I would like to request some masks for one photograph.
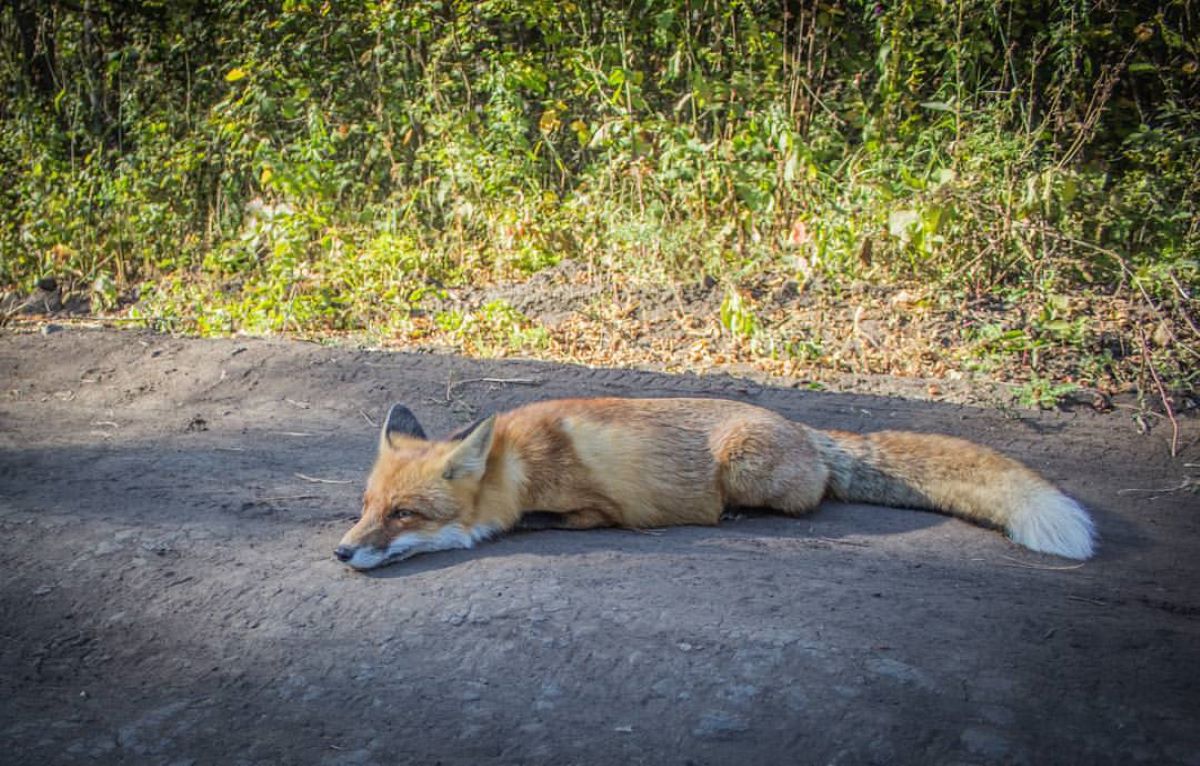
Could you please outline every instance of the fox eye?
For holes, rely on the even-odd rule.
[[[418,515],[415,511],[405,508],[396,508],[390,511],[389,516],[390,518],[400,520],[412,518]]]

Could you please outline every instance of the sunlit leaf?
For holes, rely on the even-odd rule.
[[[546,109],[539,119],[539,130],[543,133],[549,133],[558,128],[561,123],[559,112],[554,109]]]

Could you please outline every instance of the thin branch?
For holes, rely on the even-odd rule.
[[[1117,491],[1117,495],[1126,495],[1138,493],[1165,494],[1185,490],[1193,486],[1193,481],[1185,478],[1176,486],[1159,489],[1160,488],[1125,488]]]
[[[253,504],[264,504],[282,501],[286,501],[308,499],[319,499],[320,495],[306,494],[300,494],[298,495],[289,495],[271,496],[254,499],[250,501]]]
[[[1049,571],[1068,571],[1080,569],[1085,565],[1085,563],[1063,566],[1047,566],[1028,563],[1010,556],[1002,555],[1002,557],[1015,563],[1009,564],[1000,563],[1006,566],[1015,566],[1021,568]]]
[[[296,472],[294,475],[298,478],[312,483],[331,484],[350,484],[354,482],[351,480],[336,480],[313,477],[302,473]]]
[[[447,402],[451,401],[454,390],[462,386],[475,383],[511,384],[524,385],[541,385],[542,381],[537,379],[525,378],[501,378],[484,377],[480,378],[467,379],[456,382],[452,381],[448,383],[445,396]]]
[[[1175,458],[1178,454],[1179,425],[1163,382],[1158,374],[1153,363],[1142,325],[1137,326],[1139,340],[1142,347],[1143,360],[1153,379],[1159,392],[1161,400],[1165,408],[1167,416],[1171,423],[1173,431],[1171,442],[1171,457]]]

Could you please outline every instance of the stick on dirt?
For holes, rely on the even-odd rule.
[[[1009,564],[1005,564],[1001,562],[1002,565],[1023,568],[1047,571],[1066,571],[1081,569],[1085,564],[1081,563],[1073,565],[1059,566],[1047,566],[1028,563],[1007,555],[1001,557],[1014,563]]]
[[[296,472],[294,475],[298,478],[312,483],[331,484],[349,484],[353,483],[352,480],[335,480],[309,476],[302,473]]]
[[[446,391],[446,401],[451,401],[454,390],[458,388],[469,384],[478,383],[508,384],[523,385],[541,385],[541,381],[536,379],[524,378],[503,378],[484,377],[461,380],[456,382],[452,381],[448,383]]]

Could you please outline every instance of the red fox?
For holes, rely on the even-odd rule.
[[[985,447],[947,436],[886,431],[864,435],[814,429],[757,406],[721,399],[606,399],[547,400],[483,419],[444,440],[429,440],[414,415],[402,405],[393,405],[381,434],[378,454],[364,494],[361,517],[336,547],[335,558],[361,571],[430,551],[464,548],[517,526],[526,512],[541,512],[556,528],[581,529],[612,526],[632,528],[717,524],[727,506],[761,507],[796,516],[814,510],[824,497],[938,511],[1004,530],[1013,541],[1034,550],[1077,559],[1090,558],[1094,548],[1094,527],[1085,509],[1024,466]]]

